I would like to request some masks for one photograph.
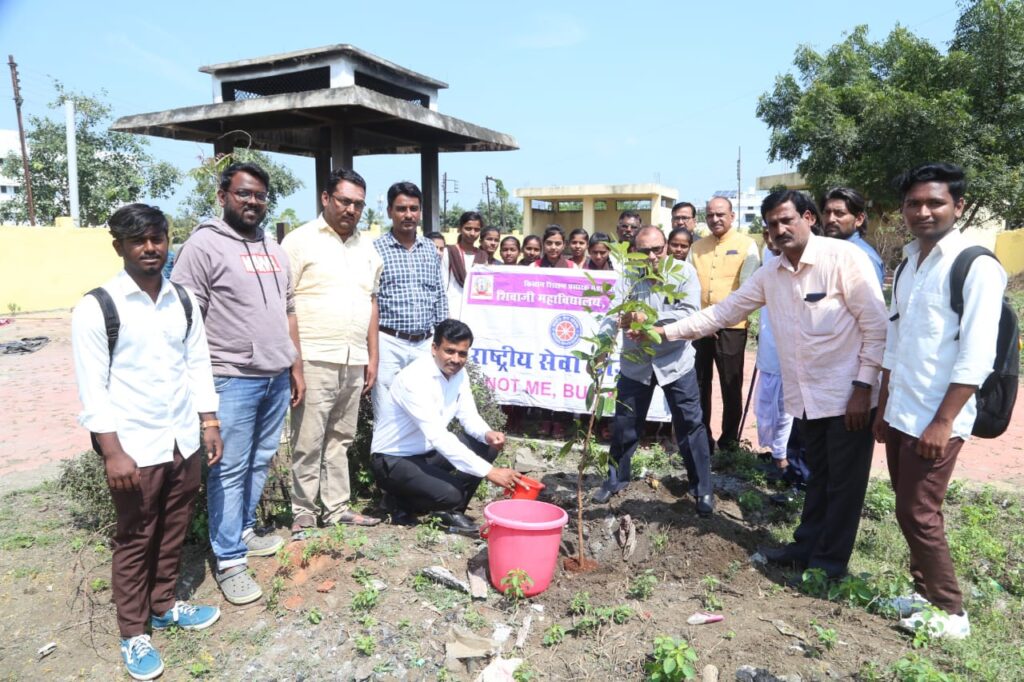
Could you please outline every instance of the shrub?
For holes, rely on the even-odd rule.
[[[867,489],[863,509],[864,516],[877,520],[881,520],[895,513],[896,498],[890,482],[881,480],[873,480]]]
[[[63,462],[58,488],[68,499],[72,521],[78,527],[93,531],[101,531],[109,535],[113,535],[116,516],[106,478],[105,468],[102,457],[93,450],[89,450],[70,460]]]

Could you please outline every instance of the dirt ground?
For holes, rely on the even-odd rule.
[[[164,679],[343,680],[473,680],[486,663],[485,657],[447,663],[446,646],[459,626],[482,637],[508,657],[523,658],[536,680],[638,680],[657,635],[684,637],[699,655],[698,669],[712,663],[728,681],[742,665],[751,665],[802,680],[848,678],[870,660],[885,665],[908,651],[909,643],[882,617],[808,597],[785,585],[786,573],[750,563],[755,546],[769,540],[760,514],[747,519],[727,492],[719,496],[718,512],[709,520],[696,517],[683,480],[668,475],[656,489],[640,480],[606,506],[587,509],[585,527],[587,551],[600,565],[592,572],[574,575],[558,567],[550,589],[517,605],[490,589],[485,601],[414,577],[422,568],[441,564],[465,580],[468,560],[486,545],[481,541],[412,528],[384,525],[362,531],[335,532],[333,548],[308,549],[315,539],[292,543],[279,557],[256,560],[251,564],[267,598],[243,608],[225,604],[211,580],[206,554],[189,547],[183,568],[182,596],[222,607],[222,619],[208,631],[157,633],[153,639],[168,664]],[[64,498],[50,487],[6,497],[0,505],[0,523],[7,527],[0,556],[0,678],[15,680],[126,679],[116,648],[116,626],[109,588],[109,551],[101,539],[73,528]],[[569,507],[570,523],[564,535],[563,553],[575,551],[574,474],[548,470],[534,472],[547,486],[541,498]],[[629,607],[625,623],[594,623],[593,631],[571,634],[586,616],[569,612],[584,591],[593,607]],[[627,561],[614,535],[624,514],[636,519],[636,548]],[[833,650],[822,649],[812,628],[815,622],[840,633]],[[710,607],[725,617],[721,623],[688,626],[687,617]],[[359,579],[380,589],[375,606],[360,610],[352,605],[365,590]],[[556,623],[570,631],[558,645],[544,647],[543,638]],[[649,597],[630,589],[636,576],[653,576]],[[514,644],[527,617],[533,622],[521,649]],[[36,651],[51,641],[58,648],[42,659]],[[718,479],[719,490],[735,489],[735,482]],[[481,503],[475,500],[470,514],[482,519]]]
[[[446,643],[475,634],[489,647],[526,661],[519,680],[637,680],[658,636],[684,637],[699,655],[697,667],[716,665],[723,681],[736,679],[736,669],[749,664],[790,680],[851,678],[868,660],[884,667],[910,650],[910,642],[879,615],[806,596],[787,586],[785,572],[750,563],[756,545],[770,540],[766,524],[778,520],[779,509],[746,515],[736,505],[736,481],[718,477],[719,511],[711,519],[696,518],[683,481],[668,476],[658,488],[636,481],[609,506],[586,509],[586,552],[600,564],[592,573],[572,574],[558,567],[550,589],[517,605],[491,589],[484,601],[415,577],[425,567],[442,564],[464,579],[468,560],[486,546],[482,541],[388,525],[292,545],[280,557],[255,560],[252,565],[266,598],[243,608],[226,604],[212,582],[206,552],[188,547],[183,568],[182,597],[221,606],[224,615],[213,628],[199,633],[165,632],[153,638],[168,666],[163,679],[272,680],[473,680],[486,664],[484,657],[446,662]],[[0,330],[0,341],[47,334],[53,341],[41,351],[27,356],[0,356],[0,398],[7,409],[0,449],[0,494],[22,490],[0,498],[0,680],[126,680],[116,647],[116,625],[109,591],[110,553],[102,537],[74,528],[66,499],[50,485],[24,490],[56,476],[61,462],[88,448],[87,435],[74,423],[78,407],[70,356],[68,315],[21,316]],[[963,448],[956,476],[1018,488],[1024,481],[1024,407],[1019,402],[1010,433],[997,441],[972,441]],[[550,467],[533,471],[547,486],[543,498],[566,507],[571,515],[562,554],[575,551],[574,475]],[[636,551],[626,560],[613,534],[626,513],[636,522]],[[688,625],[687,617],[712,607],[725,618],[717,624]],[[839,633],[833,649],[822,647],[816,625]],[[603,622],[595,614],[601,607],[619,608],[620,622]],[[650,596],[642,599],[634,582],[638,576],[654,578]],[[559,644],[544,646],[556,624],[568,631]],[[570,613],[586,592],[592,608],[584,615]],[[514,644],[527,618],[532,623],[520,649]],[[36,652],[52,641],[57,649],[42,658]],[[482,502],[474,502],[470,514],[482,520]]]

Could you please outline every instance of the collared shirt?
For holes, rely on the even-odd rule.
[[[672,383],[693,369],[694,365],[695,350],[689,341],[665,341],[653,347],[654,355],[648,355],[631,339],[624,337],[619,370],[623,376],[646,385],[650,385],[652,373],[658,384],[664,386]],[[658,311],[658,323],[664,325],[682,319],[698,311],[700,304],[700,285],[695,270],[688,262],[676,261],[676,266],[669,275],[680,297],[671,304],[664,296],[653,292],[650,280],[638,281],[630,294],[631,277],[620,276],[613,290],[612,307],[620,305],[628,293],[631,300],[642,301]],[[617,319],[608,316],[602,323],[600,331],[606,334],[616,333]]]
[[[75,308],[72,317],[72,349],[82,409],[78,422],[92,433],[116,433],[125,452],[141,467],[172,462],[175,443],[185,458],[199,449],[199,413],[215,412],[218,406],[204,324],[197,301],[192,294],[193,314],[192,327],[186,340],[187,323],[184,309],[173,286],[164,279],[155,303],[124,270],[103,286],[114,301],[120,321],[118,340],[111,360],[103,314],[95,297],[86,295]]]
[[[434,449],[443,456],[459,471],[482,478],[491,471],[492,465],[469,449],[447,428],[453,418],[458,420],[467,435],[482,442],[490,428],[478,413],[472,393],[468,373],[463,369],[450,379],[445,377],[432,356],[422,356],[398,373],[389,392],[381,402],[380,414],[376,416],[371,449],[372,453],[399,456],[422,455]]]
[[[688,260],[697,271],[701,287],[701,306],[706,307],[721,302],[733,291],[739,288],[760,266],[760,258],[756,242],[750,236],[739,233],[734,226],[720,238],[710,234],[694,243],[688,255]],[[746,320],[741,320],[733,327],[741,329],[746,328]]]
[[[950,270],[958,254],[970,245],[958,229],[953,229],[934,246],[923,262],[919,264],[920,244],[916,239],[903,249],[907,262],[896,284],[890,316],[899,315],[890,322],[882,366],[890,371],[889,392],[884,418],[891,426],[913,437],[919,437],[932,420],[951,383],[980,386],[993,370],[1002,300],[1007,280],[1006,273],[995,259],[983,256],[974,261],[964,283],[964,306],[961,320],[950,304]],[[976,416],[976,400],[972,395],[953,421],[952,436],[966,439],[970,436]]]
[[[383,262],[378,297],[380,325],[409,334],[427,334],[439,323],[448,317],[448,308],[441,270],[441,261],[434,243],[424,237],[417,237],[412,249],[406,249],[389,231],[373,243]]]
[[[353,365],[364,365],[368,363],[367,335],[372,311],[372,298],[377,295],[383,263],[371,241],[356,230],[344,241],[321,216],[289,233],[281,242],[290,262],[291,281],[294,289],[296,317],[304,360]]]
[[[855,231],[847,240],[847,241],[859,247],[868,257],[876,273],[880,287],[883,286],[885,273],[884,264],[881,257],[877,252],[863,237],[859,231]]]
[[[857,380],[873,385],[872,404],[877,404],[877,382],[884,350],[887,318],[883,299],[868,260],[861,250],[841,240],[818,237],[812,234],[795,269],[785,256],[776,257],[754,273],[741,287],[722,302],[665,328],[667,338],[700,338],[743,319],[759,307],[767,304],[776,333],[784,389],[784,403],[787,413],[812,419],[844,415],[853,388],[850,382]]]

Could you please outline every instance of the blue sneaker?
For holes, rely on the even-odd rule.
[[[161,616],[155,614],[151,616],[151,625],[154,630],[163,629],[175,625],[180,628],[188,630],[199,630],[207,628],[218,620],[220,616],[220,608],[213,606],[202,606],[192,605],[183,601],[176,601],[173,607]]]
[[[121,639],[121,653],[128,673],[134,680],[151,680],[161,675],[164,669],[164,665],[158,652],[152,647],[149,635],[142,634],[128,639]]]

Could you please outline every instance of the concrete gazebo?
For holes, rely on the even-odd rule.
[[[439,152],[506,151],[518,149],[515,138],[437,112],[438,91],[448,85],[346,44],[342,44],[201,67],[200,72],[211,74],[214,103],[122,117],[113,123],[111,130],[213,144],[215,153],[227,153],[238,147],[314,157],[318,184],[334,166],[353,167],[353,158],[360,155],[418,153],[421,159],[421,187],[424,193],[423,219],[426,230],[436,229],[439,223],[439,189],[438,156]]]

